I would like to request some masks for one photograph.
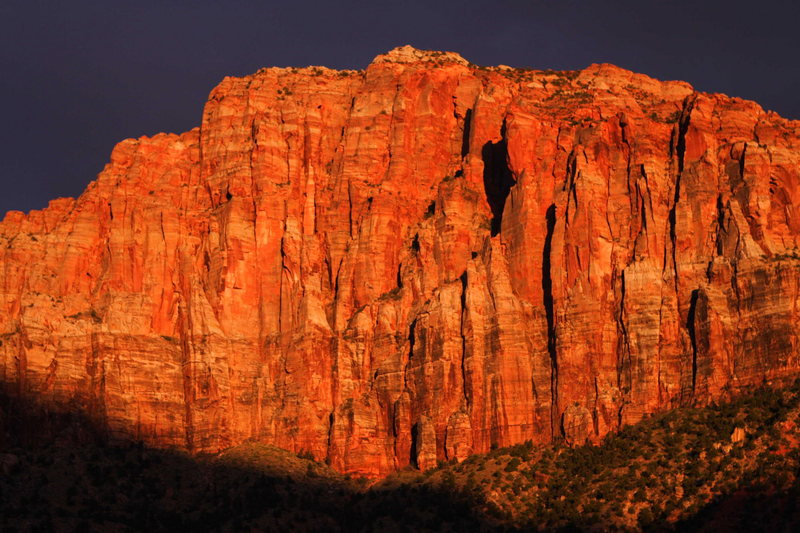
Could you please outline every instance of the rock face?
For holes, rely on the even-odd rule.
[[[376,477],[412,463],[422,467],[521,441],[589,441],[652,412],[683,404],[702,403],[752,384],[797,374],[800,274],[800,126],[739,98],[697,93],[685,82],[661,82],[608,65],[594,65],[576,73],[476,67],[455,54],[403,48],[379,57],[363,72],[322,69],[265,69],[245,78],[225,78],[209,97],[200,127],[186,133],[123,141],[113,150],[110,163],[79,199],[56,199],[43,211],[8,213],[0,227],[0,377],[10,392],[81,408],[115,435],[129,435],[155,445],[213,452],[252,438],[296,451],[308,451],[340,470]]]

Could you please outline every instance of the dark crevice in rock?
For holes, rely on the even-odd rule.
[[[716,243],[716,251],[719,256],[723,255],[724,249],[723,235],[725,224],[725,207],[723,202],[722,195],[718,195],[716,206],[717,210],[717,220]]]
[[[696,96],[692,95],[685,100],[679,121],[676,127],[673,131],[673,136],[670,145],[670,151],[676,155],[678,168],[675,184],[673,203],[668,216],[670,236],[672,247],[672,260],[675,277],[676,291],[677,289],[677,276],[678,272],[676,254],[676,242],[677,238],[676,231],[677,216],[676,213],[677,205],[680,199],[681,185],[681,180],[684,169],[684,161],[686,145],[686,137]]]
[[[331,450],[335,419],[335,410],[332,410],[329,415],[328,420],[329,425],[328,428],[327,438],[326,455],[325,462],[330,465],[331,457]]]
[[[620,299],[618,325],[622,339],[622,342],[619,347],[619,356],[617,384],[623,396],[617,415],[617,419],[618,427],[622,427],[624,407],[631,391],[632,375],[632,365],[629,340],[629,335],[627,330],[625,313],[626,283],[624,270],[621,274],[620,291]]]
[[[485,144],[482,149],[482,158],[484,165],[483,178],[486,197],[493,216],[491,222],[491,236],[496,236],[500,232],[504,207],[511,188],[516,182],[508,165],[508,156],[506,134],[506,125],[504,120],[501,130],[501,140],[495,143],[490,141]]]
[[[695,105],[696,95],[692,94],[684,100],[680,116],[673,129],[672,136],[670,143],[670,153],[677,158],[678,172],[678,179],[683,171],[685,163],[686,135],[690,124],[691,114]],[[675,196],[679,197],[680,184],[677,182]]]
[[[690,122],[691,115],[694,105],[694,95],[685,100],[679,121],[675,127],[670,144],[670,152],[674,154],[677,158],[678,169],[675,187],[674,200],[676,204],[680,197],[680,178],[684,168],[685,162],[686,136]]]
[[[460,331],[462,347],[461,360],[461,364],[462,384],[465,404],[467,409],[469,409],[471,404],[470,394],[468,393],[465,364],[467,353],[467,343],[465,331],[465,325],[467,310],[467,304],[466,300],[468,281],[467,271],[464,271],[460,277],[462,289],[460,298],[461,304],[461,320]]]
[[[416,233],[412,241],[411,245],[411,249],[415,252],[419,252],[420,250],[419,234],[417,233]]]
[[[434,215],[435,213],[436,205],[436,201],[432,201],[428,206],[426,210],[426,218]]]
[[[415,332],[417,321],[415,318],[409,325],[409,334],[408,338],[409,342],[409,362],[413,357],[414,348],[416,340],[416,334]]]
[[[681,114],[678,125],[677,139],[675,146],[676,153],[678,157],[678,174],[682,173],[684,168],[684,159],[686,147],[686,136],[690,122],[690,118],[695,102],[693,95],[684,102],[684,107]],[[679,194],[679,184],[676,184],[676,199]]]
[[[642,230],[646,235],[647,231],[646,206],[645,202],[644,197],[640,197],[641,199],[641,207],[640,211],[641,217],[641,226]]]
[[[747,144],[745,143],[742,149],[741,155],[739,159],[739,177],[742,182],[744,181],[745,173],[745,164],[746,160]],[[745,202],[743,205],[747,205]]]
[[[338,299],[339,287],[339,274],[337,271],[337,274],[334,280],[333,295],[333,300],[335,303]]]
[[[411,436],[410,459],[410,464],[419,469],[418,459],[417,461],[419,451],[420,443],[420,434],[421,430],[419,421],[418,423],[413,424],[411,428]]]
[[[568,198],[564,215],[566,225],[569,226],[570,208],[570,202],[575,211],[578,207],[578,201],[576,187],[576,178],[578,177],[577,160],[577,156],[574,148],[568,157],[566,173],[566,180],[563,188],[568,191],[569,198]]]
[[[673,268],[677,278],[677,268],[675,256],[676,240],[676,206],[675,203],[670,210],[668,215],[668,219],[670,231],[670,239],[672,250]]]
[[[558,419],[557,413],[558,407],[557,403],[558,389],[558,365],[556,349],[556,340],[554,314],[554,306],[552,290],[551,265],[551,254],[552,240],[556,219],[556,208],[554,204],[547,209],[546,216],[547,229],[543,252],[542,269],[542,278],[543,300],[547,324],[547,347],[551,365],[551,407],[552,411],[551,422],[553,435],[557,434],[555,425]]]
[[[467,109],[464,120],[464,124],[462,138],[461,156],[464,157],[469,153],[469,139],[471,130],[472,114],[472,109]]]
[[[691,386],[692,397],[694,397],[696,388],[697,370],[697,350],[696,315],[698,298],[699,298],[700,289],[696,289],[692,291],[686,326],[689,334],[692,352],[692,375]]]

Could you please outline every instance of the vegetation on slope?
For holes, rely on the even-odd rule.
[[[473,456],[459,464],[443,464],[431,472],[402,471],[374,485],[338,474],[324,465],[271,446],[249,443],[213,457],[192,457],[186,454],[148,449],[139,445],[107,446],[80,415],[54,414],[5,398],[0,408],[3,440],[0,449],[0,530],[9,531],[267,530],[272,531],[440,531],[568,529],[795,530],[800,523],[798,471],[800,467],[800,383],[785,389],[762,388],[729,403],[702,408],[682,409],[651,417],[604,440],[600,445],[579,447],[519,445]]]
[[[590,529],[688,528],[719,527],[730,529],[760,530],[770,524],[776,531],[800,522],[797,472],[800,467],[799,422],[800,383],[785,390],[763,387],[732,402],[701,408],[677,410],[650,417],[607,438],[599,446],[563,447],[534,447],[529,443],[492,451],[486,455],[474,456],[460,464],[446,465],[423,475],[426,484],[462,491],[485,503],[482,508],[499,523],[508,523],[528,529],[557,529],[567,527]],[[761,501],[759,506],[745,506],[738,503]],[[391,487],[394,479],[384,483]]]

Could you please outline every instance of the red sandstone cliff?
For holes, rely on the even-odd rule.
[[[184,134],[122,141],[113,151],[110,163],[79,199],[56,199],[43,211],[8,213],[0,228],[0,378],[12,391],[81,407],[116,433],[133,435],[153,444],[211,452],[252,438],[326,459],[339,470],[377,476],[415,461],[421,467],[524,440],[591,440],[649,412],[712,398],[749,384],[797,373],[800,275],[800,126],[741,99],[698,93],[685,83],[659,81],[608,65],[594,65],[578,73],[474,67],[455,54],[420,52],[407,47],[380,56],[363,72],[311,68],[265,69],[245,78],[226,78],[210,95],[200,127]]]

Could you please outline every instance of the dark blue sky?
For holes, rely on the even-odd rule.
[[[172,0],[124,2],[113,0],[2,0],[0,7],[0,100],[3,104],[0,140],[0,216],[9,209],[27,210],[44,207],[49,199],[60,196],[77,196],[105,165],[113,145],[124,138],[188,130],[199,123],[203,104],[211,88],[225,75],[245,75],[265,66],[324,65],[337,68],[364,68],[375,55],[405,43],[421,48],[457,51],[476,64],[577,70],[595,62],[609,62],[663,79],[684,79],[703,91],[720,92],[751,99],[790,118],[800,118],[800,10],[795,2],[757,1],[753,2],[552,0],[437,1],[318,1]]]

